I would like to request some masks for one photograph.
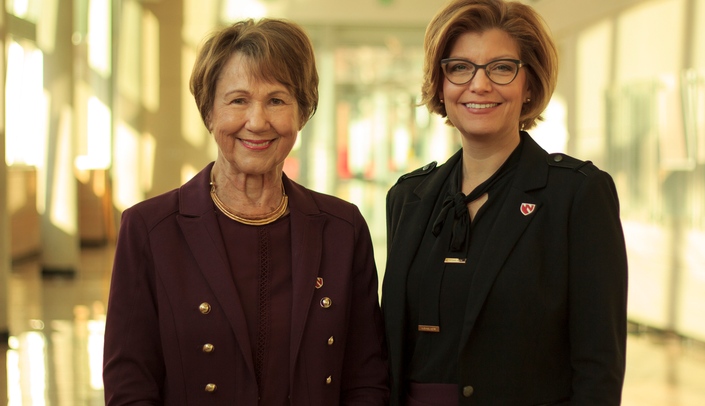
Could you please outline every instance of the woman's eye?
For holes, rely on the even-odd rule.
[[[271,100],[271,103],[275,105],[281,105],[285,104],[284,100],[275,98]]]
[[[495,65],[491,67],[491,70],[497,72],[501,73],[506,72],[513,72],[514,70],[513,66],[509,64],[501,63]]]
[[[236,98],[231,101],[231,104],[243,104],[245,103],[245,99],[243,98]]]
[[[468,64],[462,63],[457,63],[450,66],[452,72],[462,72],[470,70],[470,68]]]

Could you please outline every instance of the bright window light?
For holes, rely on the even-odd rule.
[[[226,21],[234,21],[246,18],[252,18],[257,19],[267,16],[267,10],[266,6],[262,4],[262,2],[255,0],[228,0],[223,3],[223,19]]]
[[[41,164],[44,154],[44,139],[47,123],[46,114],[48,102],[43,90],[43,53],[30,45],[24,47],[16,42],[10,42],[8,49],[5,114],[6,126],[6,164],[11,165],[15,164],[37,166]]]
[[[111,74],[111,24],[110,1],[106,0],[90,0],[89,4],[88,33],[89,38],[88,49],[88,57],[90,67],[102,76],[106,78]]]

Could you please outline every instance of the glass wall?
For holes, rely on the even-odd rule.
[[[577,33],[577,85],[575,154],[594,160],[614,176],[620,195],[622,214],[629,252],[630,272],[629,315],[633,321],[705,340],[705,251],[696,247],[705,247],[705,70],[703,25],[705,21],[705,1],[668,0],[645,2],[599,22]]]
[[[372,232],[380,275],[382,277],[386,252],[385,208],[384,203],[387,190],[394,184],[400,175],[434,160],[443,162],[457,149],[459,140],[452,129],[439,116],[431,116],[426,108],[418,105],[423,61],[422,41],[423,27],[412,30],[379,29],[371,31],[353,27],[333,29],[309,26],[320,60],[319,68],[322,78],[321,108],[312,121],[313,140],[303,134],[301,151],[293,159],[300,158],[299,180],[317,189],[338,195],[358,205],[366,218]],[[321,159],[329,162],[325,171],[317,167]],[[326,146],[325,150],[319,151],[321,145]],[[321,177],[322,172],[329,175]]]

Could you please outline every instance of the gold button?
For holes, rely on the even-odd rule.
[[[212,344],[208,343],[203,345],[202,350],[205,353],[209,353],[213,351],[214,350],[214,346]]]
[[[211,393],[216,391],[217,387],[215,384],[211,383],[210,383],[205,386],[205,391]]]
[[[332,380],[332,377],[330,376],[329,375],[326,379],[326,384],[328,384],[326,385],[331,384]]]
[[[321,299],[320,303],[321,307],[326,308],[327,308],[331,307],[332,303],[332,301],[330,298],[326,297],[325,297]]]
[[[328,342],[327,340],[328,345],[333,345],[334,343],[334,338],[332,335],[330,338],[329,336]]]
[[[559,154],[558,154],[554,156],[554,161],[557,162],[561,162],[563,160],[563,156]]]
[[[463,387],[463,391],[462,392],[464,397],[469,397],[473,395],[474,389],[472,386],[468,385]]]
[[[204,302],[199,305],[199,310],[202,314],[206,314],[210,313],[211,309],[211,305],[209,303],[205,302]]]

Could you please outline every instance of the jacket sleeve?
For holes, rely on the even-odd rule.
[[[351,406],[356,405],[387,405],[389,393],[388,384],[388,369],[386,359],[382,318],[379,304],[378,287],[378,277],[374,260],[374,253],[369,229],[358,210],[355,216],[355,239],[352,290],[352,305],[350,309],[348,336],[345,351],[341,391],[341,405]]]
[[[103,373],[106,406],[126,405],[157,405],[162,404],[160,389],[163,385],[165,373],[160,341],[160,336],[155,293],[155,278],[153,270],[153,263],[150,253],[147,227],[139,212],[133,209],[128,209],[123,214],[117,243],[108,303],[105,335]]]
[[[569,221],[569,329],[571,348],[571,363],[573,371],[573,394],[570,405],[619,405],[624,377],[626,352],[627,261],[625,244],[620,219],[617,193],[612,178],[605,172],[595,170],[589,174],[575,195]]]

